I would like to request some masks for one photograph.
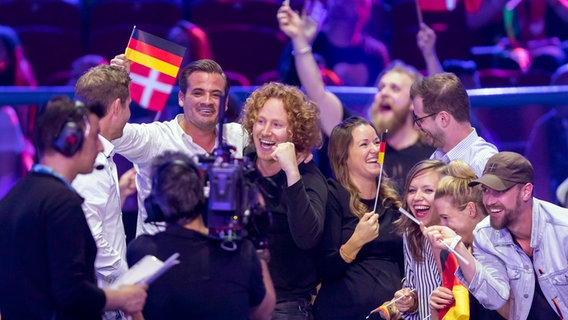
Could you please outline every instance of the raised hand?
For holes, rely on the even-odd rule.
[[[110,62],[110,65],[115,66],[122,68],[128,72],[129,74],[130,72],[130,60],[127,59],[125,55],[126,54],[118,54],[120,55],[116,55]]]
[[[282,169],[286,174],[287,178],[288,186],[292,185],[300,179],[300,175],[298,167],[298,159],[295,150],[295,145],[291,142],[284,142],[277,145],[274,149],[271,155],[274,160],[278,161]]]
[[[303,38],[308,44],[311,44],[320,30],[327,16],[327,12],[320,1],[307,1],[301,15],[294,11],[287,5],[281,6],[277,13],[277,19],[279,23],[280,30],[293,40],[299,37]]]
[[[437,38],[435,32],[424,23],[420,24],[420,29],[417,35],[417,44],[419,48],[422,52],[424,56],[427,56],[435,54],[435,46]]]
[[[358,223],[354,231],[352,238],[357,241],[361,246],[377,238],[379,234],[379,230],[378,215],[372,212],[367,212],[361,218]]]
[[[433,247],[440,249],[445,249],[452,244],[452,242],[457,235],[453,230],[445,226],[440,226],[434,225],[436,226],[425,227],[421,228],[424,235],[429,241]]]

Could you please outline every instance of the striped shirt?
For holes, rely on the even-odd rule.
[[[482,175],[485,165],[490,157],[498,152],[496,146],[488,142],[478,135],[475,128],[472,128],[472,132],[464,139],[449,151],[445,153],[439,149],[435,150],[429,159],[441,160],[447,163],[453,160],[462,160],[468,164],[474,171],[479,178]]]
[[[429,301],[429,296],[433,290],[442,285],[441,276],[437,268],[430,243],[424,237],[424,250],[423,252],[424,262],[420,263],[413,260],[408,245],[406,233],[403,237],[404,260],[406,280],[403,286],[415,290],[418,298],[418,312],[408,313],[402,313],[404,319],[419,320],[425,319],[430,314]]]

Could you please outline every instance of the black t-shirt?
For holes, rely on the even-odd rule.
[[[404,149],[396,150],[387,143],[385,152],[384,165],[384,171],[394,184],[397,190],[401,195],[403,190],[405,181],[409,170],[418,162],[429,158],[436,149],[419,141],[418,142]]]
[[[248,319],[251,307],[259,305],[262,301],[266,292],[262,276],[261,266],[254,247],[247,239],[238,242],[236,251],[228,251],[222,248],[220,241],[177,225],[169,225],[165,231],[152,236],[143,234],[128,245],[127,260],[130,267],[146,255],[153,255],[163,261],[177,251],[180,255],[180,264],[174,266],[154,282],[148,289],[148,295],[143,312],[145,319]]]
[[[554,311],[544,295],[540,286],[537,278],[535,284],[535,290],[531,307],[527,320],[549,320],[560,319],[559,315]]]

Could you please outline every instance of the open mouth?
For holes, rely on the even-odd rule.
[[[504,211],[502,208],[491,208],[487,210],[491,216],[497,216],[497,217],[502,215]]]
[[[378,164],[378,158],[376,157],[372,157],[374,158],[367,159],[366,163],[374,164]]]
[[[260,139],[259,142],[260,148],[267,150],[271,150],[276,144],[276,143],[271,141]]]
[[[430,212],[430,206],[424,205],[415,205],[413,207],[415,214],[418,219],[423,219],[427,217]]]
[[[379,107],[379,112],[387,112],[392,110],[392,106],[391,108],[390,104],[381,104]]]
[[[215,110],[212,108],[198,108],[197,111],[200,114],[206,116],[211,116],[215,114]]]

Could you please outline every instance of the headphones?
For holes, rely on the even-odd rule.
[[[65,121],[55,137],[53,141],[53,148],[62,154],[67,157],[72,157],[75,153],[81,149],[84,139],[85,134],[87,134],[90,128],[87,116],[87,112],[84,106],[81,102],[77,101],[75,103],[75,108]],[[80,123],[76,119],[79,114],[85,125],[85,131],[84,133]]]
[[[147,212],[147,217],[144,222],[146,223],[157,222],[161,222],[174,223],[183,217],[191,215],[194,212],[201,212],[205,206],[205,201],[202,193],[193,209],[188,212],[185,211],[172,213],[165,215],[157,202],[157,187],[160,182],[160,176],[162,172],[174,166],[178,166],[182,168],[182,170],[192,172],[198,177],[198,181],[201,182],[201,176],[196,165],[192,162],[179,159],[172,159],[174,160],[169,160],[158,166],[155,170],[152,176],[152,182],[151,193],[144,201],[144,206]],[[200,184],[201,191],[204,187]]]

